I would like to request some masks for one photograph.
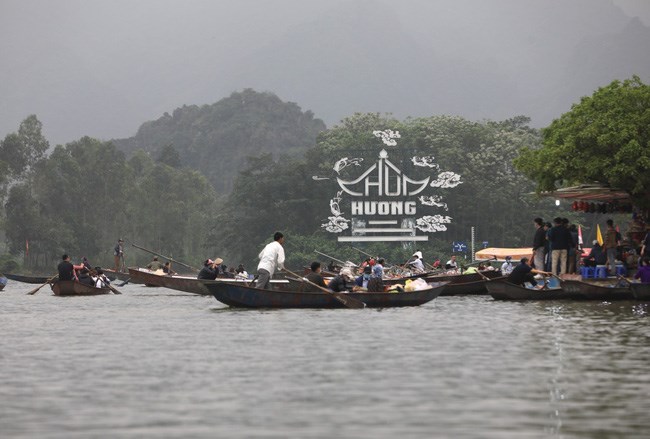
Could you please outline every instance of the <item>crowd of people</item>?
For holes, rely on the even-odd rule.
[[[576,224],[570,224],[568,219],[558,217],[553,220],[553,224],[544,221],[540,218],[534,218],[535,233],[533,239],[533,246],[532,267],[558,275],[579,273],[580,265],[590,267],[605,266],[610,276],[616,276],[616,265],[622,265],[628,270],[636,267],[640,264],[644,264],[644,256],[650,256],[650,238],[648,233],[642,243],[640,251],[634,248],[630,248],[624,251],[622,245],[622,237],[612,219],[607,219],[602,244],[597,240],[593,240],[589,254],[583,257],[583,248],[579,240]]]
[[[543,287],[537,284],[536,275],[550,276],[576,273],[581,265],[593,266],[606,265],[610,275],[616,275],[616,262],[621,261],[627,265],[638,264],[639,269],[634,277],[650,284],[650,233],[646,234],[638,253],[633,249],[622,258],[620,250],[621,236],[610,218],[606,222],[607,226],[602,246],[597,239],[593,241],[590,253],[584,257],[576,226],[564,218],[556,217],[551,224],[539,218],[534,218],[533,252],[531,258],[523,257],[516,266],[508,255],[500,267],[502,274],[507,276],[510,282],[523,285],[528,282],[538,288]],[[369,257],[358,266],[357,274],[351,266],[337,267],[332,260],[327,268],[331,271],[338,271],[328,283],[324,279],[320,262],[313,261],[305,280],[317,288],[326,288],[333,292],[350,291],[384,291],[385,259],[377,257]],[[273,239],[258,255],[260,261],[254,281],[257,288],[268,289],[275,272],[284,269],[285,258],[284,245],[285,238],[281,232],[275,232]],[[111,284],[101,267],[92,267],[85,256],[79,265],[71,264],[69,255],[63,255],[58,268],[60,280],[75,280],[88,285],[103,287]],[[241,263],[237,268],[226,266],[222,258],[207,258],[196,278],[206,280],[213,280],[219,277],[248,279],[249,275]],[[437,258],[432,265],[425,262],[421,251],[417,250],[406,263],[394,265],[403,276],[407,271],[410,275],[443,268],[441,261]],[[152,271],[160,271],[169,275],[176,274],[169,261],[161,263],[156,255],[146,267]],[[114,250],[115,270],[119,271],[124,262],[123,240],[119,238]],[[443,266],[450,273],[460,273],[457,257],[453,254]],[[483,261],[476,267],[469,266],[464,273],[496,269],[489,261]]]

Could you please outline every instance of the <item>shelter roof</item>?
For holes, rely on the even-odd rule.
[[[563,188],[553,191],[541,192],[539,196],[551,197],[559,199],[569,199],[604,202],[629,202],[630,198],[629,194],[623,190],[599,184],[584,184],[576,186]]]

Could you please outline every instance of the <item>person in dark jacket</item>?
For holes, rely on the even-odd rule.
[[[78,276],[78,278],[79,282],[85,285],[91,286],[95,286],[95,282],[92,278],[88,269],[84,267],[80,272]]]
[[[598,265],[605,265],[607,259],[606,254],[603,250],[601,246],[599,245],[597,240],[593,240],[592,247],[588,256],[583,259],[583,264],[588,267],[594,267]]]
[[[528,282],[538,289],[542,289],[544,285],[537,285],[537,282],[534,277],[534,274],[551,275],[552,273],[539,270],[532,268],[530,262],[528,258],[525,257],[520,260],[520,264],[516,266],[507,278],[507,281],[514,284],[524,286],[524,282]]]
[[[534,219],[534,223],[536,230],[534,235],[533,244],[533,266],[539,270],[545,266],[544,262],[545,258],[546,246],[545,247],[546,239],[546,231],[544,228],[544,221],[539,217]]]
[[[321,270],[322,271],[320,262],[315,261],[311,263],[310,270],[311,270],[309,274],[307,274],[306,279],[315,284],[323,288],[328,288],[321,274]]]
[[[339,274],[332,279],[329,283],[328,288],[335,292],[343,292],[352,291],[355,286],[354,282],[355,280],[354,276],[350,268],[345,267],[340,270]]]
[[[554,219],[554,226],[548,231],[548,238],[551,245],[551,272],[557,274],[565,274],[567,271],[568,249],[573,245],[573,240],[570,232],[567,226],[563,222],[562,218],[558,217]]]
[[[204,263],[204,265],[197,277],[198,279],[211,280],[216,279],[219,273],[219,266],[224,261],[220,258],[215,259],[217,260],[207,259]]]

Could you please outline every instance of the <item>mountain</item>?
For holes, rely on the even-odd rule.
[[[208,178],[218,192],[229,192],[237,174],[245,165],[247,157],[270,153],[275,156],[301,154],[308,148],[314,145],[317,135],[326,128],[324,122],[315,118],[311,111],[302,111],[297,104],[283,101],[274,94],[257,92],[250,89],[235,93],[211,105],[198,106],[194,105],[180,107],[156,120],[142,124],[136,135],[130,138],[112,140],[117,147],[129,154],[140,148],[157,157],[163,147],[173,146],[179,154],[183,165],[199,170]]]

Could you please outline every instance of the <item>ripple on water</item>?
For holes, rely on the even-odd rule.
[[[7,437],[345,437],[365,438],[422,437],[643,437],[648,428],[648,342],[647,305],[634,302],[607,303],[585,302],[497,302],[488,297],[443,297],[418,308],[369,310],[235,310],[210,298],[130,285],[121,288],[123,295],[70,298],[54,297],[44,288],[34,296],[25,295],[33,286],[11,282],[1,295],[0,380],[0,426]]]

